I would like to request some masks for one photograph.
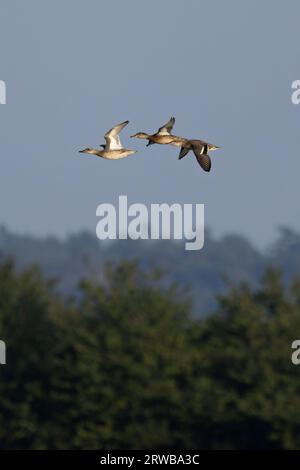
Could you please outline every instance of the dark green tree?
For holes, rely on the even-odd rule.
[[[126,262],[108,268],[100,282],[86,280],[82,282],[80,300],[63,301],[55,292],[52,285],[34,268],[21,273],[16,272],[11,261],[0,263],[0,337],[7,343],[7,365],[0,367],[0,449],[87,449],[230,448],[300,448],[300,370],[291,363],[291,343],[300,337],[300,282],[295,281],[287,289],[282,283],[280,273],[274,270],[267,271],[258,289],[254,291],[245,285],[234,286],[220,299],[217,312],[200,321],[190,316],[190,307],[183,293],[174,286],[167,288],[157,272],[142,272],[137,262]]]

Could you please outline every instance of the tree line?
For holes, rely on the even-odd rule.
[[[7,350],[6,365],[0,365],[0,449],[145,449],[176,448],[187,449],[300,448],[300,369],[291,362],[291,343],[300,337],[300,282],[295,280],[285,285],[279,272],[271,269],[266,271],[255,291],[246,284],[230,286],[226,293],[218,298],[215,312],[202,319],[196,318],[191,314],[191,303],[184,290],[176,285],[165,285],[158,270],[141,269],[137,261],[127,261],[107,266],[101,280],[86,279],[81,282],[80,295],[67,301],[56,292],[54,283],[45,278],[37,268],[29,268],[19,273],[11,260],[2,260],[0,267],[0,338],[5,341]]]

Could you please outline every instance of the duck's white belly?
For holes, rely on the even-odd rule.
[[[132,154],[136,153],[135,151],[131,150],[122,150],[124,151],[119,150],[115,150],[113,151],[103,152],[102,157],[103,155],[103,158],[111,160],[116,160],[124,158]]]

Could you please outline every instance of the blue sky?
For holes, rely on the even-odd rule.
[[[116,203],[120,194],[128,195],[129,203],[156,203],[160,202],[205,203],[206,223],[216,236],[232,232],[243,233],[261,247],[273,240],[278,226],[287,225],[300,231],[299,186],[300,162],[299,148],[300,107],[291,104],[291,82],[300,78],[299,49],[299,29],[300,3],[292,0],[288,2],[223,0],[191,1],[127,1],[71,0],[46,2],[13,0],[1,4],[0,33],[0,78],[7,84],[7,105],[0,105],[0,223],[19,233],[66,235],[84,228],[95,232],[97,220],[95,214],[97,205],[104,202]],[[139,130],[154,131],[172,115],[176,116],[175,134],[205,139],[223,148],[212,154],[213,166],[210,175],[202,172],[192,154],[181,161],[177,161],[178,149],[165,146],[145,147],[145,142],[128,138]],[[113,124],[130,119],[130,124],[122,133],[123,144],[140,150],[134,156],[115,162],[79,155],[78,150],[83,147],[100,145],[104,134]]]

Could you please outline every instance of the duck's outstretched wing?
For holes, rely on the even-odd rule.
[[[200,155],[199,156],[195,154],[197,160],[202,169],[207,172],[210,172],[211,168],[211,160],[209,156],[209,155],[206,154]]]
[[[158,130],[157,134],[162,135],[168,135],[170,134],[175,123],[175,117],[171,117],[169,121],[161,127]]]
[[[119,135],[120,131],[130,122],[128,120],[115,126],[107,132],[104,136],[106,143],[106,150],[116,150],[121,149],[123,148]]]
[[[211,160],[209,156],[206,152],[207,152],[207,145],[203,145],[202,143],[192,144],[193,151],[199,164],[204,171],[209,172],[211,168]]]
[[[191,149],[192,148],[181,147],[181,148],[178,159],[181,159],[186,156]]]

